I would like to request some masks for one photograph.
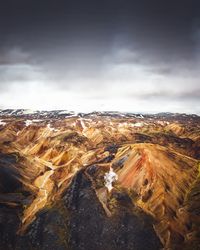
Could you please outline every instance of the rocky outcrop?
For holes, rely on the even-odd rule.
[[[40,212],[34,222],[29,227],[24,235],[17,238],[16,249],[22,249],[26,247],[29,249],[58,249],[81,250],[94,250],[92,249],[102,250],[106,249],[113,250],[121,250],[125,249],[130,250],[134,249],[141,250],[151,249],[153,250],[160,249],[162,246],[152,226],[152,222],[151,218],[141,211],[133,211],[131,199],[124,198],[121,193],[116,194],[112,199],[115,199],[117,204],[111,217],[107,217],[107,216],[93,189],[91,180],[87,176],[83,170],[77,173],[68,189],[63,195],[61,200],[56,205],[49,209]],[[126,204],[122,202],[122,200],[126,200]]]

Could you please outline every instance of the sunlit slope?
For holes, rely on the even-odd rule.
[[[138,206],[148,213],[152,214],[156,218],[158,222],[155,226],[155,229],[160,237],[165,246],[169,246],[173,243],[173,239],[176,243],[178,238],[182,242],[187,239],[187,238],[190,233],[190,229],[186,226],[191,223],[189,215],[183,205],[186,195],[190,190],[192,185],[197,178],[198,173],[197,162],[198,161],[170,150],[168,148],[153,144],[141,143],[143,144],[135,144],[120,148],[116,156],[120,160],[125,159],[123,166],[116,168],[118,175],[118,181],[120,185],[137,193],[138,197],[136,202]]]

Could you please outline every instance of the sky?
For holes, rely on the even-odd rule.
[[[0,109],[13,108],[21,108],[37,110],[46,110],[61,109],[84,112],[95,111],[113,111],[149,113],[166,112],[194,113],[200,115],[200,0],[78,0],[7,0],[1,3],[0,14]]]

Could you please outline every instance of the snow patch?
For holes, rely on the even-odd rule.
[[[47,124],[47,128],[51,131],[58,132],[56,131],[60,131],[59,130],[52,127],[51,128],[51,124]]]
[[[38,119],[33,119],[32,122],[37,123],[38,122],[42,122],[42,120]]]
[[[59,115],[64,114],[69,114],[70,112],[66,110],[62,110],[64,111],[60,111],[59,114]]]
[[[55,130],[53,129],[55,128],[52,128],[50,124],[47,124],[47,128],[51,131]]]
[[[1,120],[0,121],[0,125],[5,126],[6,124],[7,123]]]
[[[80,117],[80,122],[83,129],[84,131],[87,127],[85,125],[85,123],[83,119],[81,118]]]
[[[118,179],[118,175],[114,172],[112,166],[109,171],[110,172],[105,173],[104,178],[105,182],[105,186],[106,186],[109,192],[111,191],[113,187],[112,184],[112,183]]]
[[[134,123],[133,126],[134,127],[140,127],[144,126],[144,123],[140,122],[136,122],[138,123]]]
[[[26,120],[25,123],[26,128],[27,127],[33,123],[32,120]]]
[[[23,110],[23,112],[21,113],[26,114],[35,114],[36,112],[36,111],[28,109],[27,110]]]

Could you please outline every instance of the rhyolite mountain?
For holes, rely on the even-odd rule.
[[[0,250],[95,250],[130,250],[183,249],[188,250],[200,249],[200,117],[196,115],[162,113],[151,115],[111,112],[74,113],[62,110],[56,111],[44,111],[12,110],[0,110]],[[112,190],[108,190],[105,184],[105,175],[109,176],[111,168],[117,178],[111,180]]]

